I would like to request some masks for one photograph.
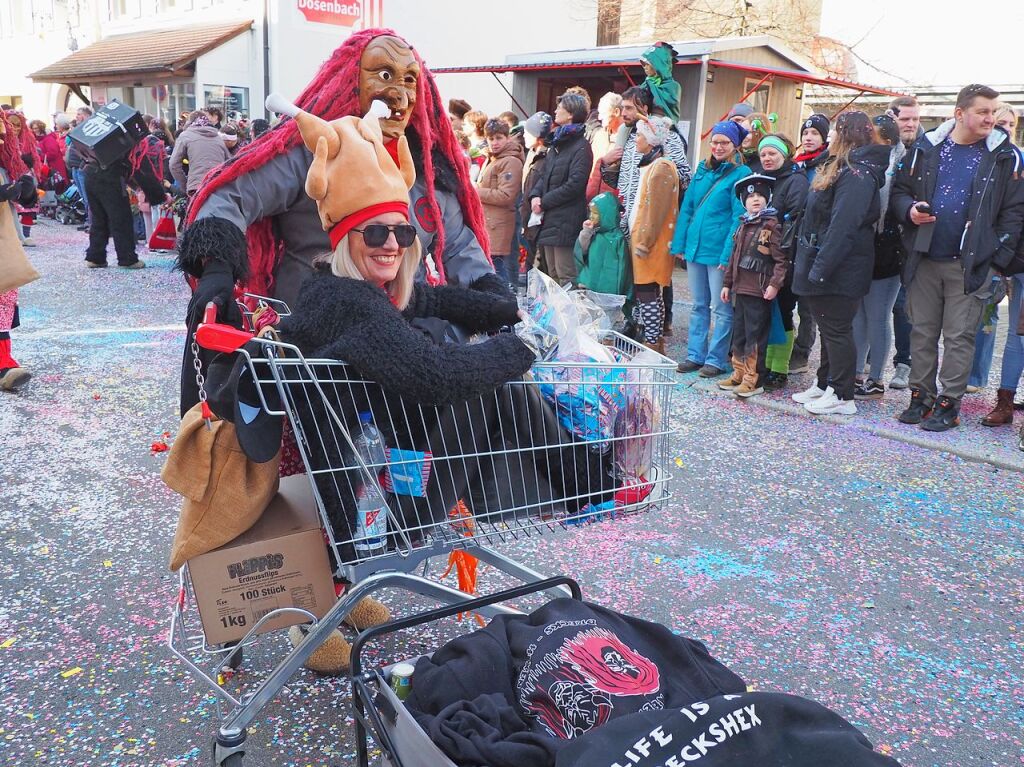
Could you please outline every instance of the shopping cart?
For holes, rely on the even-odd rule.
[[[245,752],[246,728],[362,598],[384,588],[407,591],[465,612],[473,596],[428,576],[430,561],[461,550],[521,583],[538,584],[553,598],[573,594],[563,583],[545,582],[543,576],[492,547],[660,508],[671,499],[669,406],[675,386],[675,363],[618,334],[606,331],[601,340],[615,362],[537,362],[523,380],[511,382],[480,398],[445,406],[420,405],[391,394],[340,361],[306,358],[295,345],[214,322],[211,311],[195,333],[193,352],[198,360],[198,347],[240,355],[255,385],[263,411],[286,419],[308,477],[337,577],[352,586],[320,620],[307,610],[291,607],[269,611],[233,646],[211,646],[194,620],[194,596],[187,565],[181,568],[179,593],[172,612],[167,646],[214,696],[223,720],[214,738],[214,765],[239,767]],[[236,665],[243,650],[256,642],[265,624],[285,616],[311,624],[303,640],[248,689],[241,692],[225,681],[222,668]],[[393,489],[398,478],[421,478],[418,494],[385,494],[386,533],[372,537],[349,512],[366,487],[376,489],[380,478]],[[361,412],[368,412],[391,450],[382,461],[365,461],[356,446]],[[472,609],[483,618],[517,610],[490,601]],[[269,299],[248,297],[287,315],[287,306]],[[203,376],[196,365],[201,399],[205,399]]]

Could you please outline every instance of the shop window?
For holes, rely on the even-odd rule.
[[[223,112],[226,121],[235,121],[249,118],[249,88],[233,86],[209,85],[205,83],[203,87],[204,93],[203,104],[207,107],[217,107]]]
[[[172,129],[176,129],[179,115],[192,112],[196,107],[196,99],[195,86],[192,82],[170,84],[166,86],[167,96],[166,103],[161,103],[159,115],[168,122]]]
[[[755,112],[767,113],[769,106],[771,87],[770,83],[765,82],[758,85],[756,90],[747,97],[746,102],[752,107]],[[746,93],[756,86],[760,78],[746,78],[744,82],[743,92]]]

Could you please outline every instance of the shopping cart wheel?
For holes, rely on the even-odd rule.
[[[245,752],[244,745],[246,738],[246,732],[242,731],[239,735],[229,738],[218,734],[213,740],[212,757],[213,767],[242,767]]]

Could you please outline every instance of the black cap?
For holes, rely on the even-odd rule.
[[[830,128],[830,121],[828,117],[823,114],[815,113],[804,121],[801,128],[801,134],[808,128],[812,128],[818,132],[823,142],[828,140],[828,135]]]
[[[248,458],[258,464],[272,460],[281,448],[284,416],[268,414],[260,397],[260,388],[267,406],[274,411],[281,411],[280,397],[275,383],[258,383],[253,376],[253,371],[246,356],[240,353],[218,355],[210,364],[206,379],[207,400],[213,413],[222,419],[234,424],[239,444]],[[262,346],[257,342],[250,342],[243,348],[257,361],[262,358]]]
[[[759,174],[751,174],[735,182],[734,187],[734,192],[744,204],[748,196],[755,193],[759,194],[764,197],[766,201],[771,201],[775,179],[771,176]]]

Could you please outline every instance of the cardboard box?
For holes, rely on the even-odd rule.
[[[322,618],[335,603],[336,598],[327,550],[309,480],[304,474],[282,479],[280,489],[259,520],[252,528],[224,546],[191,559],[187,563],[204,632],[209,644],[221,644],[240,639],[265,614],[280,607],[300,607]],[[300,614],[285,614],[264,624],[259,633],[306,622]]]
[[[73,129],[69,135],[81,152],[95,159],[104,169],[127,155],[141,139],[149,133],[140,113],[134,108],[114,100],[102,107],[90,118]]]

